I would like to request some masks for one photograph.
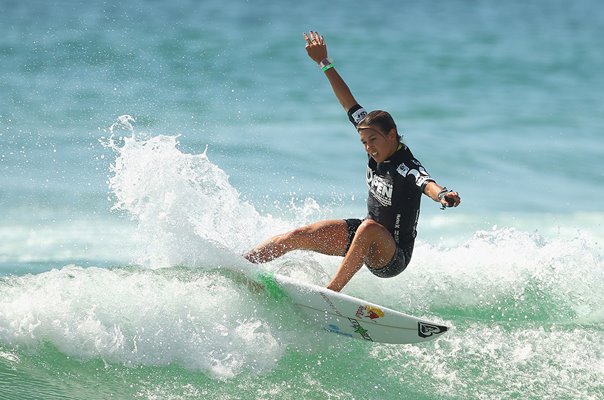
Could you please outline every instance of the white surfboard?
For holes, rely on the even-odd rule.
[[[298,308],[325,330],[340,335],[368,341],[386,343],[403,344],[423,342],[437,338],[448,330],[447,326],[418,318],[372,303],[345,294],[332,291],[326,288],[311,284],[299,282],[291,278],[275,274],[260,274],[258,278],[268,292],[274,296],[279,296],[279,290],[289,297]]]

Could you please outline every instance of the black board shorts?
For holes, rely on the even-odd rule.
[[[409,246],[403,247],[397,246],[393,259],[384,267],[377,269],[366,266],[376,276],[384,278],[388,278],[396,276],[405,270],[411,260],[413,249],[413,242]],[[357,230],[362,222],[360,219],[345,219],[348,229],[348,240],[344,255],[348,252]]]

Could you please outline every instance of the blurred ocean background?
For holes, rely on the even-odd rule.
[[[252,1],[0,1],[0,399],[604,399],[604,143],[604,8],[597,0],[473,1],[294,2]],[[321,71],[306,55],[302,33],[312,29],[324,34],[334,63],[364,108],[390,110],[412,151],[439,183],[461,192],[462,206],[444,211],[424,197],[415,253],[409,269],[394,279],[379,279],[362,270],[343,292],[453,327],[439,340],[417,345],[383,345],[347,339],[316,329],[289,304],[254,291],[219,268],[240,263],[240,255],[267,236],[322,218],[364,217],[366,154]],[[261,268],[323,286],[335,271],[341,259],[296,252]]]

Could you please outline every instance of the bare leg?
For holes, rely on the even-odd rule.
[[[396,250],[396,244],[390,233],[380,224],[371,220],[365,220],[359,227],[348,251],[338,271],[326,288],[339,292],[350,280],[357,271],[361,268],[364,263],[374,268],[378,268],[386,266],[391,260]]]
[[[263,263],[268,262],[294,250],[308,250],[317,252],[328,255],[335,255],[339,256],[343,255],[347,244],[348,236],[348,226],[344,220],[329,220],[325,221],[320,221],[271,238],[265,242],[260,244],[243,256],[252,263]]]

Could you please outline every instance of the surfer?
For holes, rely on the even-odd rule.
[[[367,202],[368,214],[364,219],[328,220],[316,222],[270,238],[245,254],[245,258],[254,263],[266,263],[294,250],[307,250],[344,258],[336,274],[327,285],[328,290],[340,291],[364,264],[375,276],[387,278],[395,276],[402,272],[410,262],[413,251],[422,193],[440,204],[442,209],[459,206],[461,200],[459,194],[437,184],[402,141],[393,118],[389,113],[379,110],[368,112],[358,104],[347,85],[336,70],[328,55],[324,38],[316,32],[304,33],[307,55],[319,65],[327,78],[335,95],[353,124],[368,155],[367,178],[369,193]]]

